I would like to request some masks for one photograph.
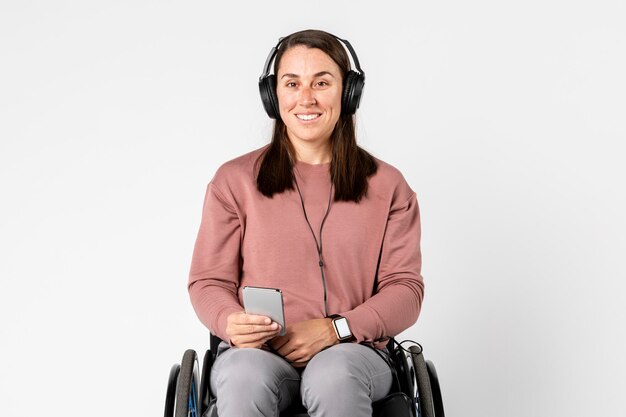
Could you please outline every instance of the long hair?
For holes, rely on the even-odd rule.
[[[332,158],[330,168],[334,189],[334,201],[359,201],[367,194],[368,178],[377,172],[376,160],[356,143],[354,116],[342,112],[330,137]],[[258,158],[257,189],[264,195],[271,198],[274,194],[294,189],[294,180],[293,167],[295,159],[295,151],[288,137],[285,123],[278,117],[275,121],[271,143]],[[317,30],[306,30],[291,34],[282,41],[276,55],[274,63],[274,73],[277,73],[282,56],[290,48],[299,45],[319,49],[328,55],[340,67],[342,78],[342,86],[350,67],[350,60],[342,44],[332,35],[326,32]]]

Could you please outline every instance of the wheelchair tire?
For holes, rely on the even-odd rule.
[[[189,349],[184,353],[180,368],[176,388],[176,394],[175,417],[200,417],[199,411],[198,392],[198,361],[196,351]]]
[[[417,385],[417,389],[420,417],[440,417],[436,416],[433,401],[430,379],[426,363],[423,356],[421,347],[414,345],[408,348],[410,349]]]
[[[429,378],[432,391],[433,403],[436,417],[445,417],[442,398],[439,381],[435,367],[432,361],[427,360],[426,364],[428,371]]]
[[[178,377],[180,370],[180,364],[176,364],[172,366],[169,374],[167,388],[166,393],[165,406],[164,417],[174,417],[174,410],[176,391],[176,386]]]

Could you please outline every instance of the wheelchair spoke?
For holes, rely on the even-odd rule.
[[[197,397],[196,392],[195,381],[193,381],[191,385],[191,391],[189,395],[188,408],[188,416],[191,417],[200,417],[198,416],[197,415]]]

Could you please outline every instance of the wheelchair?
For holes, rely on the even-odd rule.
[[[445,417],[439,381],[434,364],[429,360],[424,359],[422,346],[414,342],[409,348],[398,346],[392,338],[388,344],[394,381],[390,392],[386,397],[373,403],[373,417]],[[222,339],[210,334],[210,347],[204,355],[201,373],[199,370],[199,361],[197,353],[191,349],[186,350],[180,363],[172,366],[169,374],[166,393],[164,417],[218,417],[214,396],[210,391],[210,376],[211,368],[217,354],[217,348]],[[280,413],[280,417],[309,417],[303,406],[298,405]]]

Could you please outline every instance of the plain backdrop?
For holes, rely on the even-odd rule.
[[[186,280],[206,186],[220,163],[268,143],[271,126],[258,97],[257,81],[267,54],[279,37],[306,28],[324,29],[352,41],[366,75],[366,88],[357,120],[359,142],[373,154],[399,168],[418,195],[422,214],[425,300],[419,322],[399,337],[420,341],[439,371],[447,415],[463,417],[624,415],[626,310],[623,304],[626,209],[624,154],[626,103],[626,7],[623,1],[486,1],[401,2],[325,1],[308,2],[112,1],[1,1],[0,6],[0,411],[3,416],[153,416],[162,414],[167,374],[188,347],[205,352],[208,333],[195,316],[187,297]]]

